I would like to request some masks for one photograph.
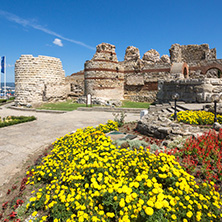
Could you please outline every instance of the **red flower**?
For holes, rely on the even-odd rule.
[[[5,210],[6,209],[8,205],[8,201],[2,204],[2,209]]]
[[[14,191],[17,187],[17,185],[13,185],[12,188]]]
[[[12,211],[9,215],[10,218],[15,218],[17,214],[17,213],[13,211],[13,213]]]

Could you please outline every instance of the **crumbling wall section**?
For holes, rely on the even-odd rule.
[[[158,80],[161,79],[163,80],[169,78],[170,72],[170,60],[168,56],[164,55],[160,58],[159,54],[156,50],[152,49],[145,53],[141,60],[140,57],[139,49],[133,46],[129,46],[126,50],[125,55],[125,59],[123,62],[119,62],[124,68],[125,81],[124,84],[124,98],[128,100],[140,102],[151,102],[155,101],[158,88]]]
[[[16,105],[27,105],[29,104],[34,105],[42,103],[44,101],[50,101],[64,99],[66,98],[68,89],[65,83],[65,74],[60,59],[46,56],[42,56],[34,57],[31,55],[23,55],[15,62],[15,93],[16,97],[15,102]]]
[[[204,60],[206,61],[215,60],[216,58],[216,48],[210,49],[208,44],[194,45],[185,45],[173,44],[170,49],[169,51],[170,51],[171,62],[185,62],[189,64],[197,63]]]
[[[65,82],[69,85],[69,89],[70,89],[68,94],[68,98],[74,99],[80,96],[83,96],[84,94],[84,70],[81,71],[76,73],[71,74],[73,75],[68,76],[65,78]]]

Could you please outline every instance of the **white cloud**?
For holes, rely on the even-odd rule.
[[[88,48],[92,50],[95,50],[95,48],[88,45],[80,41],[75,40],[64,37],[63,36],[40,25],[35,22],[34,20],[30,20],[30,21],[19,17],[19,16],[13,14],[2,10],[0,10],[0,16],[2,16],[6,18],[8,20],[14,22],[23,26],[24,27],[28,27],[28,26],[46,33],[50,35],[52,35],[59,38],[82,46]]]
[[[12,64],[7,64],[7,68],[8,66],[10,68],[15,66]]]
[[[59,46],[62,47],[63,47],[63,44],[61,40],[57,38],[55,38],[53,42],[54,44]]]

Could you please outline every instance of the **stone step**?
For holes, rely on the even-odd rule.
[[[177,107],[177,112],[183,111],[185,110],[179,107]]]
[[[184,111],[184,109],[178,106],[176,108],[177,112]],[[174,106],[170,107],[174,110],[175,109]]]
[[[170,113],[174,113],[174,109],[170,108],[165,109]]]
[[[173,113],[171,112],[166,109],[162,109],[162,113],[166,114],[167,115]]]

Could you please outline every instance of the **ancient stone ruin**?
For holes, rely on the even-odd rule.
[[[196,45],[182,45],[176,44],[172,45],[169,51],[171,55],[160,55],[155,49],[151,49],[144,54],[141,60],[139,49],[133,46],[126,47],[124,61],[118,61],[115,51],[115,46],[107,43],[102,43],[97,46],[96,52],[91,60],[85,62],[84,70],[66,77],[59,59],[45,56],[40,56],[36,58],[31,55],[22,55],[15,65],[16,105],[38,104],[47,101],[55,101],[70,98],[76,99],[80,96],[85,96],[90,93],[94,98],[100,98],[104,100],[109,100],[113,99],[120,100],[125,99],[134,101],[149,102],[156,101],[160,103],[164,103],[172,100],[172,94],[176,92],[180,94],[180,100],[188,102],[209,102],[210,98],[213,93],[222,93],[222,60],[216,58],[216,49],[210,49],[208,44]]]
[[[52,101],[66,98],[69,91],[69,87],[65,82],[65,73],[62,66],[61,59],[44,56],[33,57],[32,55],[22,55],[19,60],[16,61],[15,66],[15,92],[16,96],[15,103],[17,105],[34,105],[42,103],[44,101]]]
[[[84,72],[85,88],[85,95],[90,94],[95,97],[106,99],[117,99],[122,100],[124,92],[124,77],[123,66],[119,65],[115,51],[115,47],[114,45],[103,43],[99,45],[98,44],[96,52],[91,61],[86,61],[85,66]]]

